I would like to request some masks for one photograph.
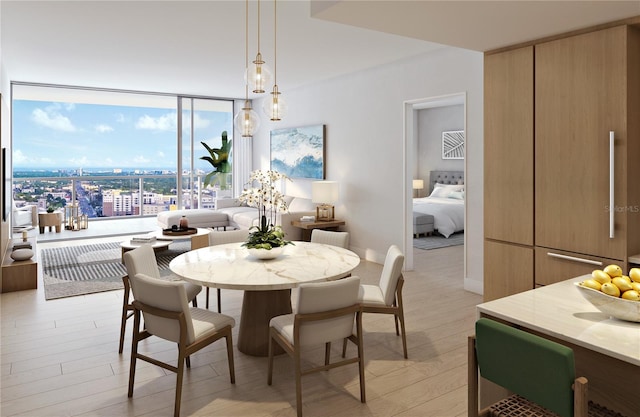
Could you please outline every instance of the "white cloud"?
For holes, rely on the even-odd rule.
[[[63,103],[64,107],[67,111],[71,111],[75,110],[75,103]]]
[[[133,161],[136,163],[147,163],[151,161],[147,158],[141,155],[134,157]]]
[[[69,159],[69,162],[75,166],[81,167],[86,166],[88,166],[90,161],[89,160],[86,156],[82,156],[81,158],[73,158]]]
[[[157,151],[156,156],[157,154],[158,158],[163,158],[165,157],[165,153],[161,151]]]
[[[111,126],[104,124],[100,124],[95,126],[95,130],[99,133],[104,133],[111,132],[114,130]]]
[[[207,128],[211,124],[210,120],[202,118],[199,113],[196,112],[193,117],[194,123],[194,129],[202,129]],[[189,130],[191,123],[191,118],[187,112],[184,112],[182,120],[183,126],[183,130]]]
[[[116,122],[120,123],[124,123],[126,122],[126,118],[124,114],[120,113],[119,113],[115,115]]]
[[[163,131],[175,131],[177,127],[176,113],[169,113],[159,117],[152,117],[148,115],[145,115],[139,118],[135,125],[136,129],[141,129]]]
[[[17,149],[13,151],[13,163],[17,165],[29,161],[28,157],[24,154],[23,154],[21,150]]]
[[[47,108],[47,111],[37,108],[32,111],[31,119],[37,124],[55,130],[67,132],[73,132],[77,131],[76,127],[72,123],[69,118],[58,113],[53,108]]]

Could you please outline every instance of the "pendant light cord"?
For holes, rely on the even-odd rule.
[[[245,73],[248,73],[249,63],[248,46],[249,40],[248,42],[249,32],[248,28],[249,26],[249,0],[246,0],[245,3],[246,7],[245,20]],[[248,79],[245,83],[245,102],[249,101],[248,100]]]
[[[274,0],[274,85],[277,85],[277,32],[276,34],[277,28],[277,0]]]

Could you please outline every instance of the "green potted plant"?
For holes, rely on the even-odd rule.
[[[251,227],[251,232],[243,246],[247,247],[252,255],[262,259],[271,259],[280,255],[283,247],[293,243],[286,240],[281,226],[276,225],[278,210],[287,210],[287,205],[281,192],[276,189],[276,182],[288,178],[284,175],[276,171],[266,171],[259,170],[252,172],[250,178],[250,183],[258,182],[259,186],[245,189],[238,199],[252,207],[256,207],[260,216],[259,225]]]
[[[49,213],[53,213],[54,211],[54,207],[50,205],[48,207],[47,205],[46,212]]]
[[[228,175],[232,173],[232,168],[229,159],[231,152],[232,141],[228,139],[227,131],[223,131],[221,135],[222,144],[220,148],[212,148],[204,142],[201,143],[209,153],[209,156],[200,157],[199,159],[207,161],[211,164],[214,169],[205,176],[203,183],[205,187],[211,185],[219,184],[221,190],[226,190],[228,187]]]

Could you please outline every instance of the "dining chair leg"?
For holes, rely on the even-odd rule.
[[[183,382],[184,367],[185,361],[188,362],[189,360],[188,355],[185,359],[184,353],[181,347],[179,349],[179,354],[177,370],[176,385],[175,401],[174,406],[174,417],[179,417],[180,413],[181,399],[182,386]]]
[[[347,343],[347,338],[343,339],[342,356],[342,358],[344,358],[346,357]]]
[[[325,365],[329,365],[330,361],[331,342],[327,342],[326,344],[325,342]],[[328,369],[327,370],[328,372]]]
[[[301,360],[300,349],[297,345],[294,352],[295,371],[296,389],[296,403],[297,417],[302,417],[302,402],[301,369]]]
[[[230,378],[230,382],[235,385],[235,367],[234,363],[233,344],[232,337],[231,328],[229,328],[228,333],[225,337],[227,346],[227,352],[229,368]]]
[[[218,313],[221,313],[221,291],[218,287],[217,292],[217,297]]]
[[[205,305],[206,309],[209,309],[209,295],[210,297],[209,293],[210,289],[208,286],[206,289],[206,303]]]
[[[358,312],[356,316],[357,335],[358,361],[359,370],[360,386],[361,402],[366,403],[365,377],[364,370],[364,356],[362,328],[362,313]]]
[[[118,349],[119,354],[122,354],[124,345],[125,334],[126,330],[126,324],[127,320],[131,317],[129,314],[128,309],[126,304],[127,302],[126,300],[123,308],[121,320],[120,336],[119,345],[119,351]]]
[[[270,330],[270,334],[268,348],[268,376],[267,381],[268,385],[272,385],[273,364],[273,360],[274,344],[275,342],[271,334],[271,328]]]
[[[129,377],[128,396],[130,399],[133,395],[133,392],[135,377],[136,362],[137,358],[138,350],[139,330],[140,320],[140,312],[135,310],[134,315],[134,328],[132,342]]]

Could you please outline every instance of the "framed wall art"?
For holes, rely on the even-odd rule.
[[[446,131],[442,133],[442,159],[464,159],[465,155],[464,148],[465,150],[465,134],[463,130],[457,131]]]
[[[325,179],[326,170],[325,161],[325,124],[274,130],[270,131],[270,164],[271,170],[275,170],[284,174],[290,178]]]

